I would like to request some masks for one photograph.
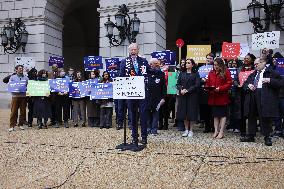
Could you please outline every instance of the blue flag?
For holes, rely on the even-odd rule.
[[[61,93],[69,92],[69,84],[70,80],[66,78],[58,78],[56,79],[51,79],[49,80],[50,90],[52,92],[63,92]]]
[[[84,57],[84,63],[85,71],[91,71],[101,69],[103,69],[102,58],[102,56],[87,56],[89,57]]]
[[[90,99],[92,100],[93,99],[108,99],[113,98],[113,87],[112,83],[97,83],[96,85],[92,87]]]
[[[27,90],[27,81],[25,80],[23,80],[19,82],[15,81],[13,81],[8,83],[8,92],[19,93],[26,92]]]

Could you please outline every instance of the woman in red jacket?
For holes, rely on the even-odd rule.
[[[228,91],[231,89],[232,84],[232,80],[231,75],[229,71],[226,67],[224,61],[220,58],[216,58],[214,61],[214,68],[213,70],[209,72],[208,80],[206,82],[206,87],[209,91],[209,93],[208,104],[212,106],[212,112],[214,119],[214,125],[215,131],[213,137],[214,138],[220,139],[224,137],[224,129],[226,121],[227,111],[227,105],[230,103]]]

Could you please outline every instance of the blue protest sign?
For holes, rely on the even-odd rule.
[[[113,87],[112,83],[97,83],[96,85],[92,87],[91,92],[90,100],[95,99],[108,99],[113,98]]]
[[[213,69],[213,65],[203,65],[205,66],[201,66],[198,70],[200,77],[201,78],[208,78],[208,76],[209,72]]]
[[[284,58],[277,58],[276,60],[277,64],[276,65],[276,70],[281,74],[279,75],[284,76]]]
[[[56,79],[51,79],[49,80],[50,90],[52,92],[60,92],[62,93],[69,92],[69,84],[70,80],[66,78],[58,78]]]
[[[64,64],[64,58],[59,56],[58,57],[56,56],[50,56],[49,61],[49,66],[53,66],[51,65],[56,64],[58,65],[58,68],[63,68]]]
[[[23,80],[19,82],[17,81],[12,81],[8,83],[8,92],[19,93],[26,92],[27,90],[27,81],[25,80]]]
[[[72,98],[82,98],[86,96],[86,91],[82,83],[83,82],[71,82],[69,86],[69,97]]]
[[[106,65],[106,70],[109,72],[110,76],[112,79],[118,76],[120,63],[119,58],[108,58],[110,59],[105,59]]]
[[[234,80],[236,78],[237,72],[237,68],[229,68],[229,70],[231,74],[231,78]]]
[[[98,83],[98,79],[97,78],[95,79],[90,79],[82,82],[83,84],[82,83],[83,87],[83,93],[87,94],[86,95],[86,96],[90,96],[92,87],[93,87]]]
[[[91,71],[101,69],[103,69],[102,58],[102,56],[87,56],[89,57],[84,57],[84,63],[85,71]]]
[[[164,51],[159,51],[151,53],[152,58],[156,58],[160,60],[164,60],[165,65],[175,65],[176,53],[174,52],[172,52],[168,50]]]

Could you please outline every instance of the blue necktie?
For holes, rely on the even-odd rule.
[[[260,77],[260,72],[262,71],[257,71],[257,74],[254,80],[254,84],[253,84],[255,88],[257,88]]]
[[[138,74],[139,69],[138,66],[137,60],[138,59],[134,58],[132,59],[134,68],[136,73]]]

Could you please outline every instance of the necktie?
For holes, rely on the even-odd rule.
[[[139,70],[138,67],[137,59],[135,58],[132,59],[134,68],[136,73],[138,73]]]
[[[254,84],[253,84],[255,88],[257,88],[260,77],[260,71],[257,71],[257,74],[254,80]]]

